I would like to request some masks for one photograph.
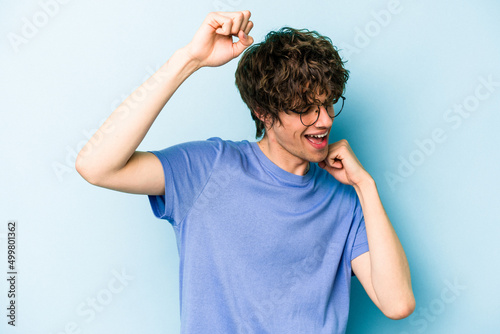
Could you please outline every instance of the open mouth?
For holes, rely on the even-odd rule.
[[[310,144],[314,147],[318,149],[324,148],[326,146],[327,142],[327,138],[328,132],[323,133],[325,134],[311,135],[305,135],[306,138]]]

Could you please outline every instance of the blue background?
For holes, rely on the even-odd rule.
[[[341,50],[351,74],[347,87],[345,111],[334,123],[332,140],[347,139],[363,165],[375,177],[381,197],[408,257],[417,304],[414,314],[397,322],[383,317],[354,277],[348,333],[497,333],[500,323],[498,276],[499,233],[498,192],[500,77],[499,3],[494,1],[307,1],[250,1],[246,0],[194,1],[43,1],[3,2],[0,17],[0,153],[0,267],[6,272],[6,246],[7,220],[18,220],[18,315],[16,328],[6,325],[7,283],[3,278],[0,283],[1,333],[176,333],[179,329],[178,285],[178,259],[173,231],[167,222],[153,218],[146,196],[126,194],[91,186],[74,171],[74,160],[81,147],[116,107],[179,48],[189,42],[209,10],[251,9],[255,27],[251,34],[259,42],[268,31],[285,25],[316,30],[330,37]],[[156,150],[181,142],[218,136],[230,140],[254,139],[254,124],[233,83],[237,60],[222,67],[201,69],[183,84],[162,112],[138,149]],[[93,299],[100,311],[90,311]],[[123,283],[114,278],[121,272]]]

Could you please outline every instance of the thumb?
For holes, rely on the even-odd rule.
[[[337,159],[334,159],[332,163],[331,162],[331,167],[334,168],[339,169],[343,168],[343,164],[341,160]]]
[[[332,173],[330,172],[334,169],[325,162],[327,161],[322,161],[318,163],[318,166],[323,169],[326,170],[326,171]]]
[[[239,40],[237,42],[233,43],[233,54],[235,58],[239,56],[244,50],[254,42],[253,38],[245,33],[242,29],[238,33],[238,38]]]
[[[318,163],[318,165],[319,167],[328,171],[332,171],[336,169],[339,169],[343,168],[343,165],[341,161],[339,160],[333,160],[333,162],[331,163],[327,163],[327,160],[325,160]]]

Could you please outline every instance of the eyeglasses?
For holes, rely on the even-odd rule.
[[[300,120],[304,126],[310,126],[314,124],[319,119],[320,111],[320,105],[311,105],[303,111],[299,112],[300,111],[289,110],[293,112],[300,115]],[[330,104],[324,106],[326,110],[329,117],[333,119],[339,115],[343,109],[344,105],[345,97],[340,96],[340,98],[334,101]]]

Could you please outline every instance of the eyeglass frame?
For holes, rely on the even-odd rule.
[[[316,105],[318,108],[317,117],[315,121],[309,125],[307,125],[303,122],[302,117],[302,115],[307,113],[310,111],[305,111],[301,112],[293,110],[290,110],[290,111],[299,115],[300,116],[300,120],[303,125],[307,127],[311,126],[315,124],[319,118],[321,111],[320,109],[321,105]],[[327,112],[328,116],[333,120],[335,118],[340,114],[344,107],[344,104],[346,99],[344,96],[340,96],[339,99],[342,99],[342,105],[338,113],[333,116],[333,117],[328,114],[328,110]],[[337,103],[339,100],[336,101],[336,102]],[[305,108],[308,109],[310,108]]]

